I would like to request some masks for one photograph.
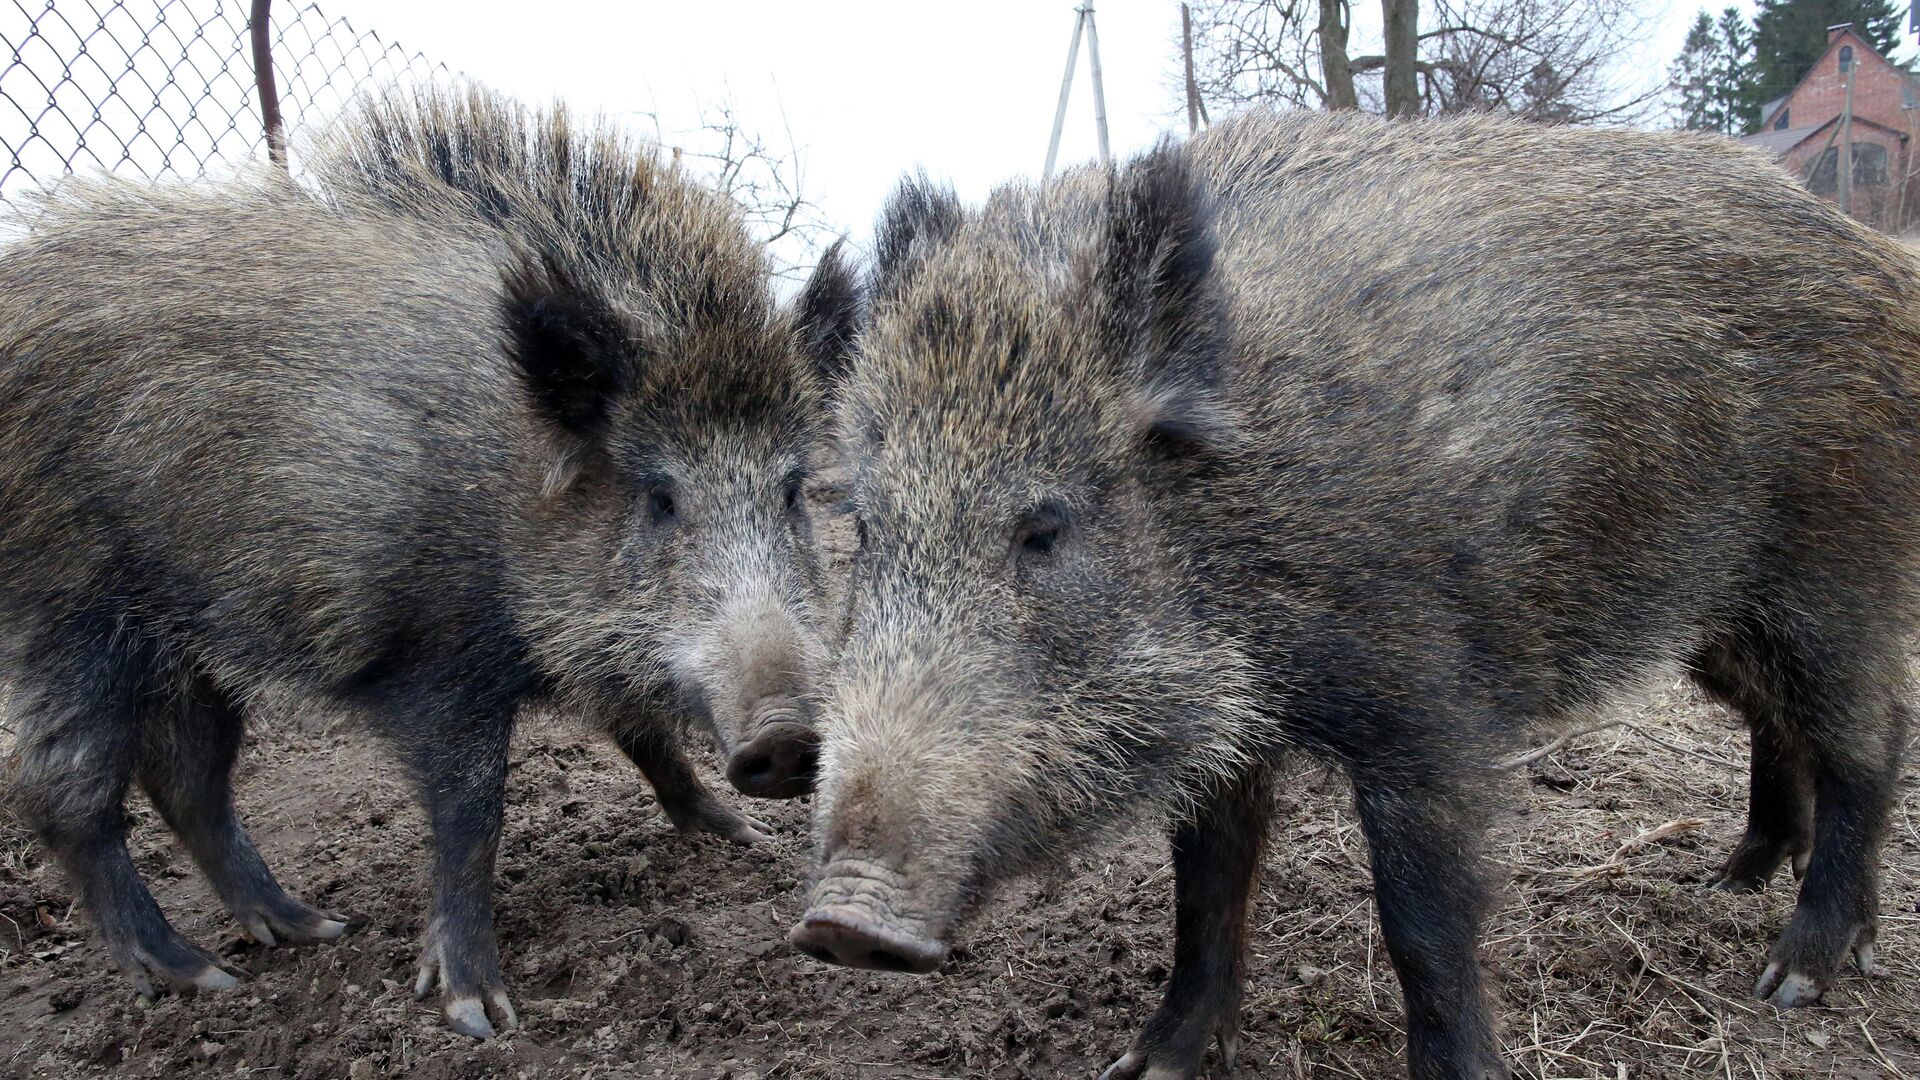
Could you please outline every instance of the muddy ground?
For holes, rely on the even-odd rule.
[[[238,991],[144,1004],[107,966],[65,881],[0,804],[0,1076],[537,1077],[837,1078],[886,1077],[1092,1077],[1125,1047],[1156,1002],[1170,959],[1171,872],[1155,825],[1145,822],[1051,879],[1017,885],[980,913],[941,972],[922,978],[831,969],[791,952],[783,937],[802,906],[807,801],[750,806],[778,835],[752,850],[673,832],[637,773],[606,741],[551,719],[530,719],[516,740],[498,879],[499,935],[523,1030],[483,1045],[446,1032],[433,1006],[409,995],[426,898],[424,826],[397,772],[351,721],[295,713],[257,722],[239,779],[240,805],[260,847],[290,890],[353,919],[352,933],[332,946],[264,949],[244,941],[145,802],[133,800],[137,862],[178,928],[252,973]],[[1791,890],[1731,897],[1702,889],[1743,821],[1745,736],[1725,714],[1676,684],[1606,718],[1624,721],[1513,772],[1494,845],[1506,884],[1484,946],[1509,1055],[1520,1077],[1920,1078],[1920,780],[1906,776],[1888,848],[1877,976],[1848,976],[1822,1007],[1784,1015],[1747,995],[1770,938],[1790,913]],[[1304,764],[1285,783],[1258,906],[1239,1078],[1402,1076],[1402,1013],[1363,871],[1363,848],[1343,783]]]

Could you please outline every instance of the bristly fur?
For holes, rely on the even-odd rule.
[[[803,317],[800,327],[803,351],[815,362],[817,373],[829,384],[838,383],[852,354],[859,327],[864,323],[866,296],[848,259],[843,241],[836,241],[824,253],[804,288],[799,304]]]
[[[1920,275],[1913,253],[1858,226],[1724,138],[1543,128],[1484,116],[1400,125],[1360,116],[1254,112],[1114,170],[1081,169],[1043,187],[1012,183],[971,211],[921,181],[908,181],[882,219],[874,304],[841,398],[841,436],[864,540],[824,721],[815,905],[850,905],[897,941],[945,935],[968,899],[1004,875],[1062,856],[1104,821],[1171,806],[1179,933],[1167,998],[1118,1074],[1194,1075],[1211,1034],[1235,1031],[1245,908],[1264,828],[1266,765],[1292,747],[1334,763],[1352,776],[1385,931],[1408,999],[1410,1059],[1415,1077],[1504,1077],[1474,958],[1488,762],[1530,725],[1586,711],[1677,667],[1741,712],[1755,733],[1754,799],[1748,831],[1720,878],[1726,888],[1755,888],[1790,859],[1809,875],[1759,991],[1801,1005],[1831,984],[1849,953],[1870,963],[1878,852],[1906,731],[1906,650],[1920,610]]]
[[[796,492],[824,419],[824,386],[807,348],[818,338],[845,347],[843,284],[814,288],[833,308],[784,312],[773,302],[766,258],[730,202],[614,132],[470,88],[369,99],[306,159],[306,184],[271,175],[169,186],[74,181],[53,194],[0,259],[0,679],[21,694],[21,808],[74,878],[109,953],[139,981],[214,986],[231,978],[166,926],[125,856],[121,799],[137,773],[249,933],[313,938],[340,929],[278,890],[233,815],[226,783],[249,701],[265,687],[364,709],[414,775],[434,829],[436,899],[423,964],[457,1029],[480,1034],[510,1014],[496,965],[488,896],[510,728],[521,703],[549,695],[608,732],[645,773],[675,825],[754,840],[752,823],[703,788],[674,735],[685,716],[702,715],[729,754],[779,719],[804,719],[819,642],[812,626],[818,571]]]
[[[905,287],[929,250],[949,239],[962,220],[962,207],[950,186],[938,185],[923,173],[902,179],[886,204],[876,233],[868,292],[877,303],[891,300]]]

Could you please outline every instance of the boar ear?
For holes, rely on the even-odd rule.
[[[809,278],[797,302],[797,326],[803,350],[818,372],[830,384],[837,382],[847,366],[861,322],[863,299],[859,285],[844,253],[844,241],[836,241],[825,253]]]
[[[935,184],[923,174],[902,178],[886,204],[876,234],[870,292],[875,301],[895,298],[905,287],[928,255],[952,238],[961,223],[962,213],[958,198],[950,187]]]
[[[510,354],[539,413],[561,431],[583,443],[591,443],[603,435],[615,401],[629,381],[621,321],[602,298],[582,286],[550,257],[527,255],[504,274],[504,304]]]
[[[504,274],[504,308],[509,351],[538,414],[551,426],[554,437],[553,454],[542,487],[542,497],[553,497],[571,486],[591,451],[605,435],[617,399],[630,383],[633,348],[619,316],[603,298],[581,285],[550,257],[526,256]]]
[[[1218,391],[1225,340],[1224,309],[1214,268],[1215,244],[1207,195],[1180,147],[1165,141],[1115,175],[1108,194],[1106,248],[1098,275],[1106,303],[1108,347],[1134,367],[1139,415],[1149,437],[1180,443],[1206,443],[1226,437],[1230,424]]]

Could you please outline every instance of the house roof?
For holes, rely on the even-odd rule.
[[[1823,124],[1777,130],[1766,130],[1753,134],[1739,137],[1738,141],[1745,145],[1752,146],[1762,150],[1777,159],[1784,156],[1800,143],[1828,125]]]
[[[1796,94],[1808,77],[1823,64],[1829,54],[1835,51],[1843,44],[1854,44],[1878,60],[1887,68],[1902,76],[1915,99],[1920,99],[1920,75],[1894,64],[1875,49],[1850,22],[1828,27],[1829,37],[1826,47],[1787,93],[1763,104],[1760,110],[1760,124],[1764,128],[1773,123],[1779,109]]]
[[[1739,142],[1762,150],[1777,160],[1784,157],[1805,142],[1819,136],[1839,123],[1839,117],[1832,117],[1817,125],[1790,128],[1783,130],[1767,130],[1737,138]],[[1852,121],[1856,126],[1878,130],[1892,135],[1904,142],[1910,137],[1904,132],[1856,115]]]
[[[1790,91],[1763,104],[1760,109],[1760,123],[1764,127],[1772,122],[1776,110],[1792,96]]]

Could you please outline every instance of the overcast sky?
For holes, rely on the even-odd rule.
[[[628,118],[651,134],[646,114],[657,116],[669,143],[698,127],[703,109],[729,101],[744,124],[781,143],[790,134],[804,168],[804,188],[827,223],[863,242],[884,195],[903,171],[919,167],[977,199],[1002,179],[1041,171],[1078,0],[671,0],[551,0],[536,4],[482,0],[316,0],[325,13],[530,102],[564,99],[578,108]],[[160,56],[169,39],[154,32],[150,48],[135,50],[147,83],[123,75],[111,43],[138,43],[163,0],[132,0],[104,7],[115,26],[90,42],[96,63],[74,62],[69,34],[92,34],[95,17],[84,0],[54,0],[55,13],[69,11],[73,29],[38,5],[0,5],[0,43],[23,49],[23,67],[0,77],[0,90],[27,111],[0,109],[0,143],[26,147],[26,170],[0,178],[14,186],[52,179],[75,136],[62,117],[82,123],[112,78],[130,98],[107,118],[114,131],[90,133],[90,145],[108,166],[151,102],[136,100],[143,85],[163,85],[177,58]],[[1138,151],[1164,132],[1185,130],[1177,77],[1178,0],[1098,0],[1097,22],[1112,143],[1118,155]],[[1621,80],[1641,92],[1659,87],[1697,9],[1642,0],[1645,38],[1618,60]],[[231,51],[221,107],[241,110],[212,160],[253,156],[257,137],[245,50]],[[1083,49],[1061,152],[1063,164],[1095,155],[1092,101]],[[227,0],[228,23],[214,23],[196,50],[231,49],[246,8]],[[1379,4],[1355,3],[1355,49],[1377,50]],[[64,95],[44,124],[43,141],[26,138],[27,124],[45,107],[47,80]],[[133,140],[137,166],[168,149],[148,138]],[[284,28],[299,9],[297,0],[280,0],[275,22]],[[196,0],[190,10],[204,17],[211,0]],[[169,26],[177,31],[179,8],[169,8]],[[277,59],[284,75],[294,56]],[[197,125],[186,137],[206,141]]]
[[[788,124],[805,160],[807,189],[829,220],[863,238],[882,199],[902,170],[917,166],[953,181],[965,197],[979,197],[1005,177],[1041,170],[1074,20],[1075,0],[969,0],[959,3],[864,0],[676,0],[672,3],[553,0],[540,4],[431,0],[320,0],[324,8],[503,90],[537,101],[559,96],[578,106],[613,112],[655,112],[668,127],[693,125],[701,103],[732,99],[747,122],[772,132]],[[1143,148],[1163,131],[1185,130],[1175,87],[1179,4],[1170,0],[1097,0],[1097,24],[1112,142],[1116,153]],[[1654,79],[1662,77],[1683,36],[1693,8],[1648,4],[1649,39],[1632,65]],[[1061,152],[1063,164],[1095,156],[1094,125],[1083,50]]]

